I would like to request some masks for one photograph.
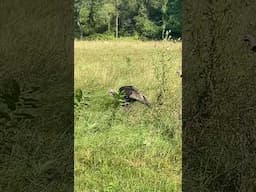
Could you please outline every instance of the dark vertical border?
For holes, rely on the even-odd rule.
[[[0,2],[0,107],[0,191],[73,191],[73,186],[74,182],[73,175],[73,82],[73,1],[67,0],[44,0],[34,1],[30,0],[22,1],[15,0]]]
[[[256,191],[255,176],[256,165],[255,161],[256,157],[255,152],[256,147],[255,118],[256,120],[255,105],[256,81],[255,76],[256,56],[254,46],[256,34],[256,2],[252,0],[218,1],[210,0],[204,1],[194,0],[196,1],[183,0],[183,191],[189,192],[196,191],[245,191],[247,192]]]

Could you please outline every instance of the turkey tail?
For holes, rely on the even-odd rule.
[[[150,107],[150,104],[147,99],[143,94],[142,96],[143,100],[143,104],[144,104],[149,107]]]
[[[133,92],[130,96],[130,98],[132,98],[143,104],[144,104],[149,107],[150,105],[150,104],[145,96],[141,93],[137,92]]]

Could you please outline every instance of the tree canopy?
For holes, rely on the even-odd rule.
[[[135,36],[141,39],[152,39],[157,40],[165,38],[170,34],[173,38],[177,38],[181,37],[181,0],[75,0],[74,13],[75,37],[78,38],[92,38],[98,35],[122,37]]]

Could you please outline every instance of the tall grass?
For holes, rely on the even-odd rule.
[[[181,191],[181,78],[175,73],[181,69],[181,43],[167,42],[111,41],[75,41],[75,87],[77,91],[75,113],[75,191],[125,191],[129,192],[138,191]],[[108,91],[111,87],[116,89],[123,85],[133,85],[140,89],[148,98],[152,105],[151,109],[139,104],[135,104],[127,110],[117,105],[112,97],[108,96]]]

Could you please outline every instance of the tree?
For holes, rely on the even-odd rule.
[[[115,8],[114,4],[110,1],[106,0],[106,1],[103,6],[101,10],[102,15],[104,15],[108,27],[107,28],[107,32],[110,33],[111,33],[112,29],[111,28],[111,23],[112,19],[115,15]]]
[[[169,30],[171,30],[171,35],[174,37],[181,37],[182,27],[182,11],[181,0],[170,0],[172,1],[168,1],[166,9],[165,17],[167,18],[166,28]]]
[[[161,39],[161,25],[159,21],[161,17],[161,14],[159,17],[159,10],[157,10],[159,4],[151,4],[150,1],[142,1],[138,11],[138,17],[137,15],[135,19],[136,21],[136,30],[142,38],[151,39]]]
[[[168,0],[163,0],[162,7],[162,39],[166,38],[165,37],[166,30],[166,26],[168,21],[167,9],[168,10],[167,8]]]
[[[80,20],[80,12],[81,4],[82,4],[81,0],[75,0],[74,3],[74,32],[75,37],[79,37],[82,38],[82,30]]]
[[[119,24],[119,7],[120,5],[118,0],[115,0],[115,15],[116,13],[115,18],[116,16],[115,23],[115,37],[118,38],[118,34]]]
[[[217,1],[185,0],[183,4],[184,6],[184,25],[183,56],[183,109],[182,113],[183,139],[183,191],[239,191],[254,192],[256,188],[256,178],[255,174],[256,166],[255,162],[256,156],[256,142],[255,121],[256,117],[255,108],[255,97],[256,91],[255,86],[256,64],[255,53],[242,39],[245,34],[250,33],[255,36],[256,26],[255,19],[256,13],[255,11],[256,1]]]

